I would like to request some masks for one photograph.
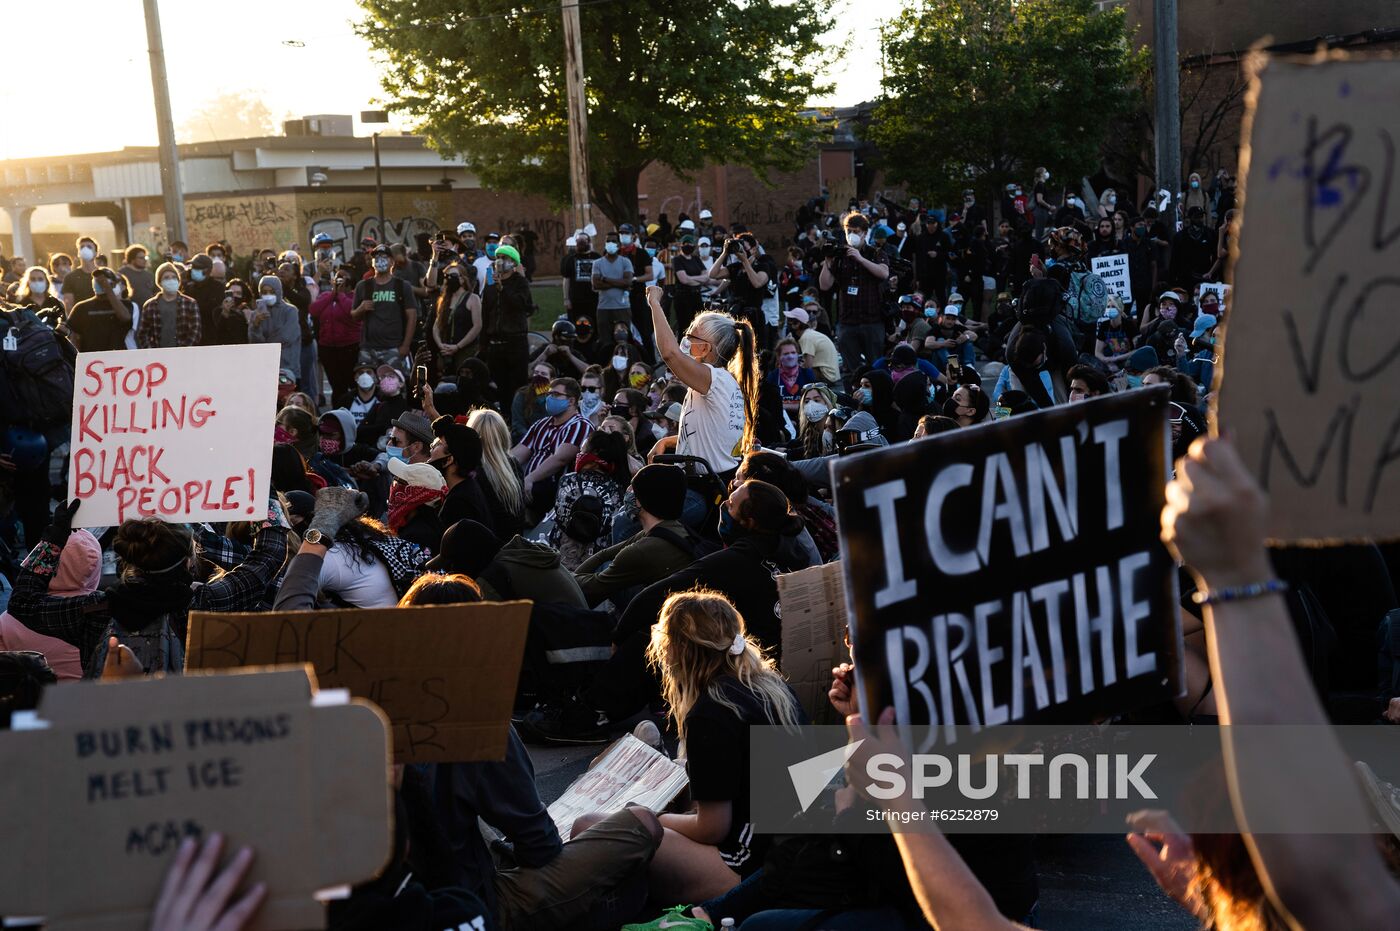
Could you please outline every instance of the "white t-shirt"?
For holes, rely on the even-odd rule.
[[[332,593],[345,602],[357,608],[380,608],[397,606],[398,598],[387,568],[379,559],[371,558],[368,563],[360,560],[356,551],[337,542],[327,552],[324,558],[320,578],[321,591]]]
[[[743,395],[733,375],[723,368],[710,365],[711,381],[709,392],[703,395],[693,388],[688,390],[682,408],[677,444],[677,454],[696,456],[707,460],[714,472],[726,472],[737,468],[741,455],[740,447],[745,423],[745,408]]]

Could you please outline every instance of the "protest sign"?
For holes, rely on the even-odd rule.
[[[190,613],[186,667],[212,669],[308,662],[325,688],[340,687],[381,707],[393,725],[393,750],[395,763],[459,762],[503,759],[530,613],[530,602],[269,613]]]
[[[1241,213],[1223,365],[1218,366],[1217,411],[1220,428],[1229,430],[1244,460],[1271,498],[1269,535],[1277,541],[1354,541],[1400,538],[1400,328],[1395,306],[1400,245],[1396,141],[1400,136],[1400,60],[1330,60],[1307,64],[1271,61],[1255,79],[1240,170]]]
[[[74,683],[46,689],[33,718],[15,715],[16,730],[0,733],[0,816],[0,915],[47,915],[48,927],[133,931],[147,928],[166,873],[183,838],[224,834],[227,855],[247,844],[257,852],[246,883],[266,882],[269,890],[256,926],[265,929],[324,927],[324,907],[311,898],[319,890],[361,882],[375,876],[389,859],[392,840],[387,721],[373,705],[316,689],[310,670],[302,667],[248,674],[187,675],[109,683]]]
[[[587,771],[572,783],[547,810],[564,842],[570,839],[573,823],[579,816],[589,813],[611,814],[622,810],[630,804],[637,804],[656,812],[663,811],[688,784],[685,768],[628,733],[594,759]]]
[[[1111,292],[1116,294],[1126,301],[1130,301],[1132,297],[1129,261],[1127,254],[1114,254],[1096,257],[1091,260],[1093,273],[1099,276]]]
[[[1178,694],[1180,630],[1175,593],[1175,565],[1158,537],[1167,471],[1167,389],[1150,387],[1024,415],[837,460],[833,469],[852,643],[864,709],[895,707],[900,723],[989,726],[1009,722],[1048,723],[1084,722]]]
[[[267,511],[280,347],[273,344],[80,353],[76,360],[68,498],[82,500],[74,526],[105,528],[129,518],[155,517],[177,523],[242,520]]]
[[[776,576],[782,620],[782,670],[809,719],[816,722],[826,719],[832,711],[827,695],[832,681],[831,668],[846,660],[844,638],[847,622],[842,567],[839,561]]]
[[[1215,294],[1218,298],[1221,308],[1227,307],[1227,297],[1231,289],[1230,285],[1219,282],[1203,282],[1198,285],[1197,292],[1197,299],[1198,303],[1206,294]]]

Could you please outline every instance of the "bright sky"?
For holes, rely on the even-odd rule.
[[[355,35],[349,23],[360,14],[355,0],[239,0],[216,4],[201,0],[163,0],[160,11],[174,121],[177,127],[211,97],[223,92],[251,91],[259,95],[275,118],[323,113],[346,113],[357,114],[373,107],[380,89],[376,69],[366,66],[369,46]],[[51,102],[49,119],[43,132],[20,132],[22,123],[12,120],[0,138],[0,159],[114,150],[129,145],[155,145],[157,141],[142,0],[69,0],[63,3],[20,2],[5,11],[6,61],[12,95]],[[880,80],[878,21],[896,15],[900,0],[840,0],[835,40],[851,39],[851,53],[834,76],[836,92],[821,105],[850,105],[875,96]],[[40,43],[17,38],[46,35]]]

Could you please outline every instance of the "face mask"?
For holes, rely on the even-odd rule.
[[[1049,181],[1051,176],[1049,172],[1047,171],[1044,175],[1044,180],[1048,182]]]
[[[390,460],[408,461],[403,447],[388,446],[385,451]]]
[[[80,258],[84,261],[92,261],[95,257],[95,250],[89,246],[82,246],[79,251]]]
[[[485,248],[485,252],[488,258],[494,258],[494,257],[498,248],[498,243],[488,243]]]
[[[693,244],[684,244],[680,247],[683,254],[689,255],[693,253],[695,248]]]
[[[1159,307],[1159,314],[1164,320],[1173,321],[1177,314],[1177,308],[1173,305],[1167,304]]]
[[[441,473],[445,475],[450,466],[451,456],[444,456],[437,459],[429,459],[427,463],[436,469]]]
[[[576,244],[575,251],[580,254],[585,254],[591,251],[591,243],[588,241],[583,241]]]
[[[618,238],[620,244],[625,246],[632,244],[632,234],[620,234]]]
[[[601,400],[599,391],[595,389],[583,389],[580,405],[581,411],[590,416],[601,407]]]
[[[698,247],[698,253],[702,258],[706,258],[710,257],[712,250],[711,246],[707,245],[702,245]]]
[[[619,247],[617,242],[608,241],[605,245],[605,252],[609,255],[615,255],[618,251]]]
[[[1190,187],[1193,189],[1199,189],[1201,183],[1197,180],[1192,180],[1190,183]]]
[[[105,290],[99,281],[95,280],[94,279],[92,287],[95,295],[100,295],[106,293]]]
[[[797,367],[798,361],[798,356],[794,353],[784,353],[780,358],[780,365],[784,368],[791,369]]]
[[[274,443],[279,444],[293,444],[295,441],[295,436],[280,425],[276,425],[274,429]]]
[[[617,371],[621,372],[626,370],[629,364],[629,360],[627,356],[614,356],[612,362],[612,367]]]
[[[925,318],[935,318],[938,314],[938,309],[935,307],[925,307],[924,314]]]
[[[1135,234],[1139,237],[1145,237],[1147,233],[1147,228],[1144,226],[1137,226],[1134,230]]]
[[[171,278],[163,278],[160,283],[162,290],[169,294],[175,293],[179,288],[179,280]]]
[[[657,248],[653,247],[647,247],[646,250],[647,254],[651,257],[655,257],[657,253]]]
[[[271,307],[277,303],[277,298],[275,294],[263,294],[258,297],[258,302],[264,306]]]
[[[379,257],[374,260],[374,266],[377,271],[382,273],[389,269],[391,262],[389,258],[385,257]]]
[[[853,392],[853,397],[856,401],[858,405],[865,405],[871,402],[872,398],[872,393],[871,389],[862,387]]]
[[[322,435],[319,439],[318,445],[321,453],[330,456],[338,455],[341,451],[342,444],[340,440],[334,437]]]
[[[545,406],[546,414],[552,417],[561,415],[567,411],[569,406],[569,399],[567,398],[551,395],[546,399]]]
[[[503,278],[508,277],[513,274],[516,268],[516,262],[507,258],[501,258],[493,261],[493,267],[497,277]]]
[[[1142,386],[1143,380],[1143,376],[1128,374],[1126,377],[1126,381],[1129,388],[1138,388]]]
[[[631,419],[631,410],[626,404],[613,404],[610,408],[610,413],[616,416],[626,419]]]
[[[44,279],[39,280],[30,282],[30,289],[31,293],[43,295],[48,290],[48,281]]]
[[[206,276],[204,271],[200,269],[191,269],[191,277],[194,282],[202,282]]]
[[[864,238],[862,234],[857,232],[848,232],[846,237],[849,245],[858,249],[863,244]]]
[[[537,374],[531,377],[531,384],[536,395],[543,395],[547,393],[549,388],[550,376]]]
[[[687,355],[691,355],[691,348],[692,344],[689,337],[683,337],[679,343],[679,347],[682,352]]]
[[[718,531],[721,541],[728,545],[732,545],[748,535],[748,530],[738,523],[727,506],[722,506],[720,512]]]
[[[810,401],[805,405],[804,410],[806,417],[809,422],[817,422],[826,417],[830,410],[824,403],[816,401]]]
[[[323,249],[324,250],[317,250],[317,258],[321,261],[330,261],[333,255],[332,251]]]
[[[371,373],[365,372],[356,377],[356,386],[363,390],[370,390],[374,385],[374,377]]]
[[[402,383],[401,379],[396,376],[384,376],[379,381],[380,390],[386,395],[391,396],[397,395],[401,389]]]
[[[640,373],[634,373],[629,378],[629,383],[633,388],[641,389],[650,383],[650,376]]]

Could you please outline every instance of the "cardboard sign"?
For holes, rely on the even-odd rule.
[[[46,689],[30,729],[0,732],[0,816],[0,915],[47,915],[49,927],[133,931],[147,928],[167,870],[182,839],[224,833],[226,859],[245,844],[257,852],[246,885],[265,881],[270,889],[255,926],[266,930],[324,927],[324,908],[311,898],[316,891],[371,879],[389,860],[393,832],[387,720],[372,705],[323,692],[317,695],[310,671],[303,667],[249,674],[190,675],[110,683],[72,683]]]
[[[80,527],[109,527],[129,518],[155,517],[177,523],[242,520],[264,511],[268,500],[280,347],[267,344],[80,353],[76,361],[68,497],[83,500],[73,525]]]
[[[1237,448],[1271,499],[1269,534],[1278,541],[1356,541],[1400,538],[1400,316],[1394,311],[1400,292],[1400,168],[1395,155],[1400,133],[1400,60],[1336,61],[1301,64],[1272,61],[1255,80],[1240,171],[1241,213],[1223,366],[1218,366],[1218,423],[1231,432]]]
[[[1091,260],[1092,271],[1102,279],[1110,292],[1115,293],[1126,301],[1132,299],[1131,280],[1128,255],[1124,254],[1115,254],[1096,257]]]
[[[833,471],[853,649],[864,709],[895,707],[900,723],[989,726],[1010,722],[1082,723],[1178,694],[1181,638],[1176,600],[1175,565],[1158,537],[1167,471],[1167,390],[1153,387],[1015,417],[835,461]]]
[[[444,606],[267,613],[190,613],[186,668],[216,669],[309,662],[324,687],[340,687],[381,707],[392,724],[395,763],[457,762],[503,760],[507,745],[507,732],[519,675],[531,605],[528,601]]]
[[[1221,308],[1227,307],[1227,299],[1232,286],[1219,282],[1201,282],[1197,288],[1197,299],[1198,305],[1202,297],[1208,294],[1213,294],[1217,295]]]
[[[570,785],[547,810],[563,841],[569,841],[574,821],[580,816],[587,813],[611,814],[622,810],[630,804],[637,804],[656,812],[663,811],[688,784],[685,768],[628,733],[592,761],[588,770]]]
[[[837,723],[828,698],[833,667],[847,659],[844,641],[847,619],[842,565],[838,560],[827,564],[777,576],[782,622],[782,671],[810,720],[816,723]]]

